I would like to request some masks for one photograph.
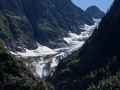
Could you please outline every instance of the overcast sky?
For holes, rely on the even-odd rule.
[[[72,0],[73,3],[84,10],[86,10],[86,8],[92,5],[96,5],[101,11],[106,12],[109,7],[110,7],[114,0]]]

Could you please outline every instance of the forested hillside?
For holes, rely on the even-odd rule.
[[[11,55],[4,47],[4,43],[0,38],[0,90],[54,90],[54,87],[50,84],[40,80],[31,73],[28,68],[15,58],[15,56]]]
[[[119,0],[115,0],[110,10],[103,18],[98,28],[95,29],[93,34],[86,42],[81,49],[80,49],[71,56],[64,60],[58,65],[57,70],[53,77],[51,81],[53,84],[57,89],[58,90],[119,90],[120,88],[120,2]]]

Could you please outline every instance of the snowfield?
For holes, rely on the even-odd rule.
[[[18,55],[24,58],[31,57],[41,56],[53,54],[56,54],[57,52],[45,46],[43,46],[38,43],[37,44],[38,48],[35,50],[30,50],[26,49],[25,48],[26,52],[16,52],[18,53],[11,52],[11,54]]]
[[[46,76],[51,75],[52,75],[54,71],[56,66],[58,65],[59,61],[67,57],[72,54],[72,53],[80,48],[85,43],[85,39],[86,40],[91,36],[93,32],[95,27],[97,27],[97,26],[100,21],[100,19],[93,19],[96,23],[94,25],[90,26],[86,24],[80,28],[85,31],[80,33],[82,34],[78,35],[74,33],[70,32],[69,33],[69,37],[65,37],[63,38],[67,43],[70,46],[68,47],[53,49],[48,48],[50,47],[43,46],[38,43],[37,44],[38,48],[35,50],[30,50],[26,49],[25,48],[26,52],[19,52],[15,53],[10,51],[11,53],[12,54],[13,54],[22,58],[28,58],[30,59],[26,59],[22,61],[25,65],[26,64],[33,73],[35,75],[41,78],[45,79]],[[46,60],[45,57],[48,57]]]

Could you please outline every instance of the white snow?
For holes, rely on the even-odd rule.
[[[94,25],[90,26],[86,24],[83,26],[84,27],[80,29],[85,30],[93,30],[96,26],[98,24],[95,23]]]
[[[58,65],[59,61],[58,59],[54,58],[53,57],[52,62],[50,67],[54,67]]]
[[[37,43],[38,47],[36,50],[30,50],[26,49],[25,48],[26,52],[19,52],[15,53],[10,51],[12,53],[10,54],[18,55],[24,58],[29,57],[34,57],[47,55],[56,54],[57,52],[52,50],[52,49],[49,48],[45,46],[43,46]]]
[[[101,20],[102,19],[97,19],[93,18],[94,22],[95,21],[98,25],[99,23]]]
[[[44,61],[39,61],[39,62],[33,62],[33,64],[36,70],[37,76],[39,76],[39,77],[43,77],[42,74],[43,73],[43,68],[44,68],[45,64],[44,64]],[[45,76],[45,75],[44,76]]]
[[[67,57],[72,54],[72,53],[80,48],[85,42],[85,40],[89,39],[87,38],[91,36],[94,30],[94,28],[98,25],[95,23],[94,25],[90,26],[86,24],[80,29],[86,30],[83,32],[82,31],[80,35],[78,35],[74,33],[69,32],[69,37],[64,37],[63,39],[68,43],[69,47],[65,48],[57,49],[55,49],[56,51],[59,50],[63,51],[61,52],[55,56],[52,60],[52,62],[55,64],[51,64],[51,67],[55,66],[54,67],[58,65],[59,61],[60,60],[61,60]]]
[[[72,53],[80,48],[85,42],[85,40],[86,40],[91,36],[93,32],[95,27],[97,27],[97,23],[93,24],[95,25],[90,26],[86,24],[84,26],[83,25],[81,29],[84,30],[80,35],[74,34],[76,33],[69,32],[69,37],[65,37],[63,38],[67,43],[70,46],[68,47],[60,48],[52,49],[48,48],[50,47],[43,46],[38,43],[37,44],[38,48],[34,50],[30,50],[26,49],[26,52],[16,52],[18,53],[11,52],[12,54],[17,55],[18,55],[24,58],[29,57],[35,57],[40,56],[41,58],[37,60],[33,60],[30,64],[29,60],[27,63],[26,61],[26,65],[29,67],[33,67],[35,68],[35,72],[34,74],[39,77],[43,78],[49,74],[51,70],[52,67],[53,70],[51,71],[54,71],[54,67],[56,67],[58,65],[59,61],[67,57],[72,54]],[[47,55],[54,55],[56,56],[46,59],[48,60],[43,60],[44,56],[46,56]],[[47,63],[50,63],[50,67],[49,69],[45,69],[45,66],[49,64]],[[98,20],[95,21],[97,22],[100,20],[96,21]],[[51,74],[52,76],[52,73]]]
[[[19,55],[11,51],[9,52],[14,55]]]

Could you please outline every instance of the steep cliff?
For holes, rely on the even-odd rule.
[[[71,1],[72,0],[65,0],[67,1],[60,0],[62,1],[54,0],[40,0],[32,1],[34,0],[27,1],[29,0],[23,0],[24,11],[26,15],[29,19],[33,27],[33,29],[35,33],[36,40],[42,44],[48,46],[52,48],[59,47],[64,47],[66,43],[64,42],[63,37],[68,36],[68,31],[70,31],[74,32],[78,34],[81,32],[80,27],[86,23],[86,24],[91,25],[93,24],[93,22],[90,16],[88,15],[82,10],[74,5]]]
[[[20,50],[19,46],[23,48],[35,49],[37,47],[35,42],[34,33],[31,25],[28,19],[25,15],[23,9],[21,0],[0,0],[0,38],[2,38],[7,46],[8,46],[9,49],[14,51],[14,49],[19,51]]]
[[[6,45],[10,50],[15,51],[13,50],[21,51],[24,49],[22,48],[34,49],[37,47],[35,39],[36,40],[43,45],[50,46],[48,47],[54,48],[59,47],[63,47],[67,46],[66,42],[64,42],[63,37],[67,36],[68,35],[68,31],[71,31],[77,33],[78,35],[81,31],[80,27],[85,24],[91,25],[94,23],[90,16],[87,14],[82,10],[74,5],[71,1],[71,0],[64,1],[62,0],[61,1],[55,0],[1,0],[0,3],[0,38],[1,38],[5,41]]]
[[[115,0],[110,10],[103,18],[100,24],[99,25],[98,29],[96,28],[92,36],[90,37],[79,51],[75,52],[74,54],[63,61],[58,65],[57,70],[53,77],[51,81],[58,90],[110,90],[108,89],[115,90],[119,90],[120,86],[120,76],[119,78],[120,72],[120,29],[120,2],[119,0]]]
[[[97,6],[93,5],[95,6],[91,6],[86,9],[86,12],[93,18],[97,19],[101,19],[105,14],[104,12],[100,10]]]

